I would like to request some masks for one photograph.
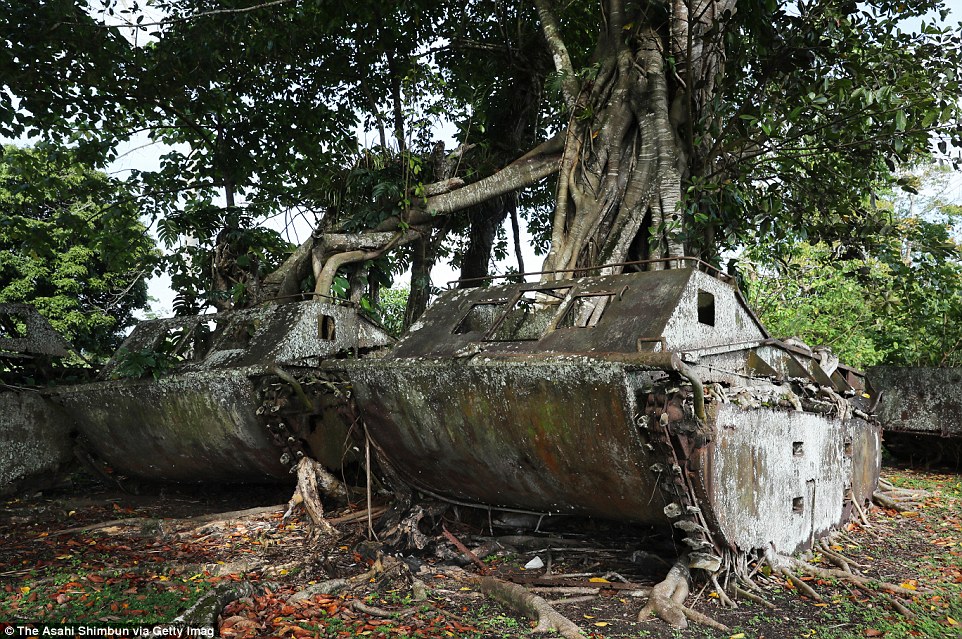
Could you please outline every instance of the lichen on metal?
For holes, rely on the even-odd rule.
[[[736,554],[771,549],[789,553],[847,521],[855,502],[870,499],[879,473],[879,426],[869,418],[861,374],[803,346],[772,340],[733,285],[690,268],[455,290],[439,298],[388,356],[375,362],[336,362],[331,365],[349,376],[372,442],[385,462],[417,489],[454,502],[554,514],[578,514],[673,527],[681,531],[693,566],[713,570],[732,563]]]
[[[43,372],[53,360],[68,355],[70,346],[31,305],[4,303],[0,305],[0,495],[12,494],[26,487],[43,488],[59,480],[59,474],[73,459],[73,433],[70,420],[58,407],[47,400],[38,388],[27,388],[19,378],[28,370],[31,377]],[[7,386],[4,381],[8,372],[13,372],[18,377],[16,386]]]
[[[35,308],[28,304],[10,303],[0,303],[0,358],[21,358],[39,355],[62,357],[68,355],[70,347],[64,338],[52,328],[47,320]]]
[[[55,406],[46,401],[42,395],[33,391],[0,391],[0,469],[0,495],[8,495],[29,488],[34,490],[47,487],[60,479],[59,472],[73,460],[73,443],[70,419]]]
[[[309,454],[336,469],[346,457],[344,451],[351,422],[340,411],[341,402],[328,401],[336,386],[317,382],[316,366],[331,358],[353,356],[391,343],[391,337],[349,307],[314,300],[218,314],[143,322],[135,328],[97,382],[60,388],[52,396],[76,417],[78,429],[97,456],[122,475],[153,480],[244,482],[292,480],[290,469],[300,455]],[[175,367],[156,379],[110,379],[123,369],[123,354],[156,351],[162,353]],[[307,386],[312,398],[303,407],[296,394]]]
[[[962,368],[879,366],[868,369],[870,383],[879,395],[878,417],[882,424],[886,448],[901,458],[952,465],[962,469],[962,400],[958,391],[962,383]]]

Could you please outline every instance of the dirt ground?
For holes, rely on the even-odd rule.
[[[254,594],[229,603],[218,616],[216,633],[225,637],[516,637],[530,634],[535,622],[486,594],[478,578],[483,574],[523,586],[545,599],[592,638],[639,637],[666,638],[711,637],[746,638],[962,637],[962,476],[887,466],[882,474],[896,485],[932,491],[920,509],[903,512],[875,508],[870,514],[871,528],[852,524],[834,550],[851,559],[865,577],[905,588],[899,600],[914,617],[897,613],[889,597],[836,580],[805,579],[823,599],[819,603],[780,578],[759,572],[759,582],[774,609],[743,599],[735,609],[725,609],[711,587],[695,587],[686,604],[730,628],[726,632],[695,625],[676,631],[658,619],[636,620],[646,598],[640,591],[662,579],[678,549],[657,531],[585,521],[515,521],[477,512],[451,511],[430,522],[434,535],[424,552],[397,556],[369,538],[364,504],[329,513],[337,534],[313,537],[302,515],[281,520],[290,487],[164,488],[133,496],[81,478],[70,486],[8,500],[0,511],[0,620],[25,637],[27,624],[79,624],[133,628],[167,623],[212,589],[225,592],[240,584],[251,584]],[[478,550],[479,562],[469,561],[457,544]],[[817,566],[832,567],[818,554],[810,560]]]

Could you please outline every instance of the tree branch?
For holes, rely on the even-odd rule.
[[[496,197],[536,183],[558,170],[561,156],[560,152],[563,142],[563,138],[553,138],[539,148],[540,152],[535,155],[528,154],[492,175],[471,184],[427,198],[421,206],[407,211],[403,219],[396,216],[384,220],[373,230],[378,231],[390,231],[399,228],[403,221],[411,225],[430,223],[437,216],[459,211]]]
[[[107,24],[97,25],[103,28],[139,28],[151,26],[163,26],[176,23],[187,22],[200,18],[209,16],[225,14],[237,14],[250,12],[260,9],[288,3],[296,0],[274,0],[264,3],[242,8],[234,9],[219,9],[202,12],[193,15],[176,18],[171,18],[154,22],[132,22],[126,21],[122,24]]]
[[[557,19],[552,10],[549,0],[532,0],[538,12],[543,34],[550,50],[556,71],[561,75],[563,96],[566,106],[573,110],[579,91],[578,83],[575,77],[569,54],[560,34],[560,29]]]
[[[411,242],[421,236],[420,232],[411,229],[401,233],[380,233],[347,235],[335,234],[325,235],[319,246],[314,249],[315,254],[335,253],[324,261],[322,266],[316,274],[315,294],[329,296],[338,268],[350,264],[375,259],[394,247]]]

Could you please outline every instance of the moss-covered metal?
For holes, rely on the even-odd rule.
[[[546,514],[577,514],[674,527],[689,547],[692,567],[714,570],[735,564],[750,552],[793,551],[847,521],[855,501],[866,503],[875,487],[879,470],[879,428],[866,411],[871,400],[860,374],[802,345],[789,345],[770,338],[731,284],[686,268],[670,273],[638,273],[453,292],[437,301],[390,355],[376,362],[340,362],[332,365],[349,376],[370,436],[383,459],[416,488],[452,501]]]
[[[144,479],[190,482],[208,481],[231,482],[294,481],[290,471],[300,455],[309,454],[334,469],[351,459],[353,445],[347,435],[354,420],[343,410],[344,401],[331,384],[306,382],[317,379],[316,366],[330,359],[359,356],[368,350],[390,344],[392,338],[348,307],[314,300],[214,315],[140,323],[117,353],[156,351],[177,362],[173,371],[155,379],[147,370],[141,379],[120,378],[57,389],[51,397],[68,411],[92,452],[120,474]],[[121,354],[105,370],[105,378],[121,371]]]
[[[0,495],[13,494],[24,488],[42,488],[55,483],[61,478],[61,472],[72,463],[75,432],[70,418],[56,405],[47,400],[41,387],[46,374],[53,361],[67,355],[71,347],[31,305],[4,303],[0,305]],[[32,384],[24,381],[32,378]]]
[[[10,495],[27,488],[38,489],[53,484],[61,478],[60,472],[72,462],[74,440],[69,417],[47,401],[40,393],[30,390],[0,392],[0,495]]]
[[[962,468],[962,368],[907,367],[881,366],[868,369],[868,377],[880,396],[878,415],[883,427],[886,446],[892,453],[904,459],[947,464]]]

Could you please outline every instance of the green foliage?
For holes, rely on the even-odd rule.
[[[158,235],[170,251],[161,259],[161,267],[170,275],[173,288],[180,292],[173,302],[177,315],[193,315],[210,305],[225,309],[246,304],[265,276],[277,268],[293,249],[293,245],[274,230],[265,228],[247,210],[235,207],[225,209],[211,204],[203,204],[163,219],[158,224]],[[190,242],[183,242],[179,239],[182,235],[190,237]]]
[[[471,148],[458,158],[452,175],[469,183],[496,171],[577,119],[601,112],[590,100],[568,114],[557,91],[565,79],[591,91],[606,64],[595,56],[606,19],[596,3],[553,3],[574,70],[571,75],[556,72],[532,3],[489,0],[328,3],[314,0],[256,5],[192,0],[153,0],[149,10],[118,0],[0,0],[0,135],[27,135],[74,147],[79,157],[105,162],[115,157],[117,144],[140,130],[169,146],[156,171],[132,171],[127,185],[172,252],[166,265],[180,294],[178,311],[193,312],[212,301],[221,307],[247,303],[263,275],[289,249],[278,237],[255,233],[269,217],[303,217],[323,230],[369,230],[421,198],[444,164],[437,144],[454,128],[457,142]],[[763,245],[790,252],[796,239],[866,249],[886,220],[864,197],[885,187],[915,188],[892,177],[895,169],[929,152],[949,162],[962,142],[959,107],[962,42],[956,27],[947,27],[942,0],[852,2],[748,0],[699,31],[697,46],[725,51],[725,69],[704,86],[689,86],[672,115],[691,118],[676,129],[684,195],[683,223],[677,229],[687,251],[715,260],[726,249]],[[540,253],[548,248],[555,185],[549,180],[515,195]],[[437,225],[439,254],[458,262],[465,253],[467,219],[463,214]],[[662,4],[628,3],[627,10],[665,34],[669,23]],[[669,55],[667,81],[673,93],[686,73]],[[390,271],[400,271],[409,254],[398,252]],[[629,149],[613,149],[598,156],[611,157]]]
[[[878,210],[868,205],[867,194],[911,185],[898,184],[896,170],[932,153],[948,162],[959,162],[948,150],[962,146],[958,96],[962,90],[962,49],[958,26],[936,17],[943,4],[937,0],[895,4],[884,0],[858,4],[825,0],[801,4],[754,0],[740,4],[726,35],[726,65],[741,72],[727,75],[694,134],[692,172],[686,196],[687,223],[684,238],[690,249],[703,249],[708,257],[737,246],[792,244],[797,239],[860,248],[882,223]]]
[[[115,355],[115,366],[112,372],[112,377],[116,379],[123,378],[139,379],[149,374],[156,380],[175,369],[178,360],[167,353],[147,349],[139,351],[130,351],[125,348],[120,348]]]
[[[953,237],[953,228],[958,219],[957,207],[940,206],[941,216],[935,221],[888,210],[891,227],[873,239],[873,252],[868,257],[852,253],[839,243],[834,247],[797,241],[788,254],[774,261],[766,248],[752,250],[748,257],[752,266],[744,272],[750,301],[771,333],[781,337],[796,336],[812,345],[829,344],[845,363],[859,367],[882,363],[922,366],[962,366],[962,248]]]
[[[399,338],[403,330],[405,309],[410,290],[405,287],[381,290],[377,317],[380,322],[391,335]]]
[[[155,249],[128,194],[120,183],[83,165],[72,151],[41,146],[31,150],[6,146],[0,159],[0,302],[27,302],[33,304],[74,346],[94,356],[109,356],[119,343],[123,330],[134,323],[133,312],[147,305],[146,279],[156,260]]]
[[[748,281],[749,301],[770,333],[778,337],[796,337],[813,346],[829,345],[845,364],[862,367],[879,363],[886,354],[876,340],[876,300],[870,296],[881,286],[890,283],[877,263],[869,266],[858,260],[834,261],[831,252],[824,244],[813,246],[799,243],[792,258],[780,268],[755,267],[746,277]]]

